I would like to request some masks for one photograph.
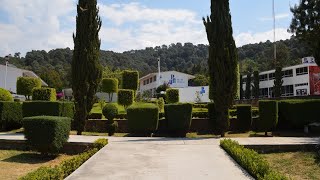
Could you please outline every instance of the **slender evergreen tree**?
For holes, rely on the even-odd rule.
[[[251,99],[251,90],[252,82],[251,78],[252,74],[251,71],[248,71],[246,81],[245,97],[247,99]]]
[[[244,97],[243,83],[243,77],[244,76],[240,75],[240,99],[241,101]]]
[[[280,98],[282,93],[282,87],[283,83],[282,76],[282,67],[279,65],[277,65],[275,71],[275,77],[273,89],[275,98]]]
[[[229,118],[228,109],[232,104],[237,86],[237,69],[238,59],[236,46],[233,38],[233,34],[231,18],[229,4],[229,0],[211,0],[211,15],[206,18],[207,19],[203,18],[203,20],[206,30],[209,43],[209,57],[208,61],[210,81],[210,91],[209,97],[213,100],[215,104],[216,118],[216,126],[215,133],[219,134],[223,137],[229,126]]]
[[[258,71],[254,71],[253,76],[254,80],[253,78],[253,85],[254,83],[253,88],[253,95],[255,99],[258,99],[259,97],[259,87],[260,89],[259,84],[260,84],[259,77],[259,73]]]
[[[84,130],[85,121],[89,112],[90,112],[94,103],[94,97],[96,93],[97,89],[102,77],[102,68],[99,62],[99,56],[100,46],[101,42],[99,38],[99,33],[101,26],[101,20],[98,14],[99,11],[97,7],[97,0],[79,0],[77,7],[76,28],[76,34],[73,35],[74,44],[74,48],[72,64],[72,85],[73,93],[75,100],[75,114],[74,119],[76,127],[77,134],[81,134]]]

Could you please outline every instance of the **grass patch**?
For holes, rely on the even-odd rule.
[[[286,175],[295,180],[300,180],[304,179],[315,180],[320,179],[320,163],[315,152],[288,152],[284,153],[278,153],[262,154],[262,155],[269,163],[273,169],[277,169],[280,172]]]
[[[57,156],[45,157],[38,153],[27,151],[5,150],[0,150],[0,172],[1,176],[0,179],[13,180],[25,175],[30,172],[42,166],[48,166],[52,167],[67,159],[71,158],[73,156],[61,154]]]

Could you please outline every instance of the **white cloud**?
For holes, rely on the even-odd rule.
[[[276,14],[275,17],[276,20],[286,19],[290,18],[290,14],[288,13],[284,13],[280,14]],[[261,21],[272,21],[273,19],[273,17],[263,17],[258,19]]]

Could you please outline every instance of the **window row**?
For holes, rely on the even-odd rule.
[[[154,77],[152,77],[148,79],[143,81],[143,85],[151,84],[152,83],[157,81],[157,79],[155,75]]]

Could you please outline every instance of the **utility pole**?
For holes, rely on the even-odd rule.
[[[160,70],[160,57],[158,57],[158,87],[161,85],[160,82],[161,71]]]
[[[275,4],[274,0],[272,1],[273,3],[272,2],[273,10],[273,24],[274,38],[274,60],[275,64],[277,60],[277,54],[276,56],[277,51],[276,42],[276,26],[275,11]]]

